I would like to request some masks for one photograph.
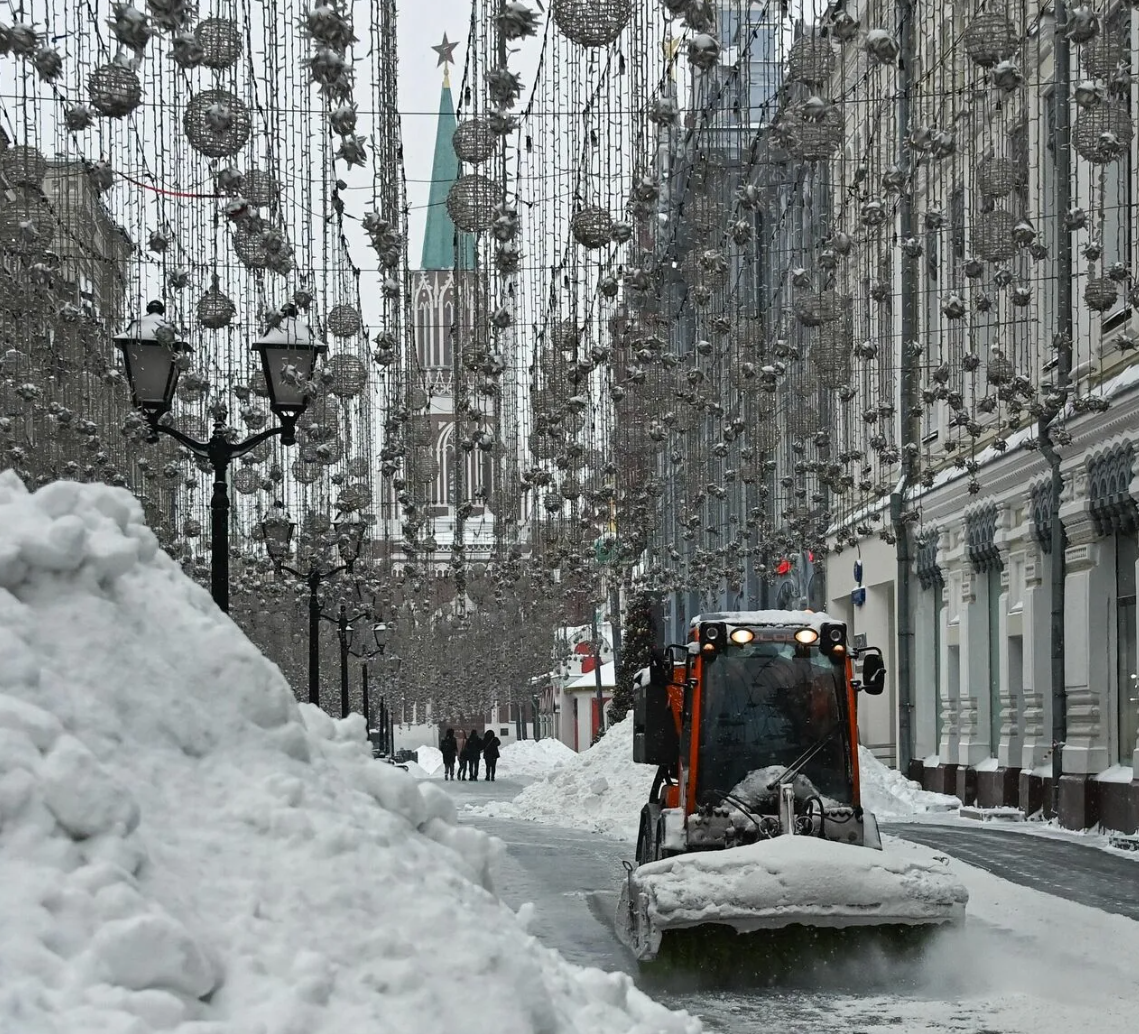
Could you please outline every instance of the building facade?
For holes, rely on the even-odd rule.
[[[903,110],[871,89],[841,106],[845,161],[834,162],[839,196],[858,200],[833,210],[834,229],[874,239],[879,212],[885,232],[873,257],[838,285],[855,307],[854,371],[880,388],[883,403],[866,426],[838,430],[844,450],[875,458],[862,493],[839,501],[831,530],[827,608],[884,651],[892,685],[862,716],[914,777],[969,804],[1052,814],[1054,762],[1059,761],[1058,820],[1069,828],[1139,829],[1139,669],[1136,659],[1137,474],[1134,459],[1139,433],[1139,294],[1135,290],[1139,235],[1134,194],[1136,83],[1122,72],[1137,43],[1136,17],[1127,5],[1109,4],[1094,22],[1058,28],[1049,4],[985,11],[914,2],[912,42],[892,23],[892,4],[844,5],[864,25],[884,24],[939,91],[915,85]],[[887,74],[865,59],[845,64],[828,87],[832,96],[846,96],[861,79]],[[1070,79],[1057,81],[1057,32],[1069,39]],[[1063,484],[1058,511],[1054,504],[1049,453],[1055,451]],[[913,474],[880,458],[910,448]],[[1051,553],[1055,521],[1063,527],[1063,557]],[[1052,685],[1053,650],[1062,661],[1063,685]],[[908,651],[909,687],[898,681]],[[907,410],[918,426],[910,435],[902,421]],[[900,535],[910,555],[899,564]],[[955,52],[942,41],[963,40]]]

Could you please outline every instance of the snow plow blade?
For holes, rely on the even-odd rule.
[[[669,956],[694,954],[701,964],[710,964],[714,954],[737,955],[744,946],[738,934],[761,934],[747,945],[768,952],[781,940],[790,954],[802,950],[805,942],[833,949],[854,943],[896,943],[908,947],[924,936],[919,930],[963,923],[968,894],[941,858],[920,857],[836,843],[806,836],[782,836],[748,846],[680,855],[631,869],[622,889],[617,918],[618,936],[642,963],[662,955],[662,942],[673,949]]]

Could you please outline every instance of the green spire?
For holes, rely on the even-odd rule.
[[[457,125],[448,75],[445,75],[441,96],[427,216],[423,246],[421,268],[425,270],[449,270],[456,266],[455,227],[447,212],[446,201],[449,189],[460,173],[459,162],[452,145],[452,138]],[[459,238],[459,255],[461,268],[474,268],[474,239],[470,234],[462,233]]]

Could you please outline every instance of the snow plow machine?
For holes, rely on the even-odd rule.
[[[691,620],[689,642],[663,651],[638,675],[634,706],[634,761],[658,766],[649,799],[641,813],[635,866],[627,862],[617,914],[617,934],[641,963],[670,959],[684,966],[737,968],[752,958],[759,974],[773,980],[778,969],[859,953],[870,944],[911,954],[934,928],[963,923],[967,893],[942,858],[903,849],[884,851],[874,815],[860,805],[857,705],[859,694],[881,695],[886,671],[880,649],[849,644],[845,623],[806,610],[710,613]]]

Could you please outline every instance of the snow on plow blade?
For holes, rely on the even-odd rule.
[[[711,928],[745,934],[796,927],[841,930],[852,928],[905,928],[958,924],[964,920],[967,892],[941,859],[839,844],[807,836],[783,836],[743,847],[683,855],[644,865],[630,872],[622,890],[617,923],[619,936],[642,962],[656,958],[665,933]]]

